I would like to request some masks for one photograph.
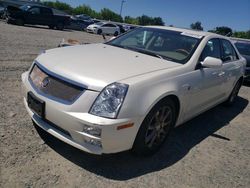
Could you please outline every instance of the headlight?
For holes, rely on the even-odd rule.
[[[91,114],[98,116],[109,118],[116,118],[122,105],[126,95],[128,88],[128,84],[114,83],[105,87],[96,99],[89,112]]]

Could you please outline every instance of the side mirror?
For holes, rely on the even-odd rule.
[[[201,62],[202,67],[211,68],[218,68],[222,67],[222,60],[217,58],[211,57],[206,57],[203,62]]]

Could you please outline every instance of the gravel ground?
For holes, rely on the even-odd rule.
[[[132,156],[129,152],[120,153],[115,155],[93,156],[80,151],[54,138],[38,128],[35,128],[25,110],[20,93],[21,73],[28,69],[32,61],[41,50],[56,47],[63,37],[77,39],[83,42],[103,42],[102,37],[82,32],[70,31],[58,31],[35,27],[22,27],[6,24],[0,21],[0,81],[1,85],[0,116],[0,187],[127,187],[207,187],[250,187],[250,110],[249,106],[250,94],[249,86],[242,87],[237,102],[233,107],[227,108],[221,105],[201,115],[182,126],[176,128],[168,142],[156,155],[148,158],[140,158]]]

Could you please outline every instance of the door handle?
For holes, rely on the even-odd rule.
[[[218,76],[221,77],[225,75],[225,72],[223,71],[219,73]]]

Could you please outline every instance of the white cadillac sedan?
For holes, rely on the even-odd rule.
[[[154,26],[139,28],[118,37],[104,44],[97,44],[81,45],[47,50],[36,58],[29,71],[22,74],[24,104],[34,123],[57,138],[81,150],[94,154],[114,153],[130,149],[139,155],[147,155],[155,153],[165,141],[172,129],[203,112],[223,102],[230,104],[234,102],[242,83],[246,61],[239,53],[233,44],[225,37],[211,33],[194,31],[169,27],[159,27]]]

